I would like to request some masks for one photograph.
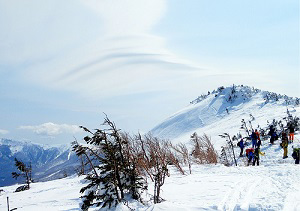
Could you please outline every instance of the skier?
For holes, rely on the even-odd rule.
[[[254,167],[256,162],[257,166],[259,166],[259,158],[260,150],[257,146],[257,148],[255,148],[254,152],[253,161],[253,165]]]
[[[243,155],[243,151],[245,146],[244,147],[244,143],[243,138],[238,142],[238,146],[239,146],[241,151],[240,152],[240,157],[244,156]]]
[[[300,148],[294,148],[293,151],[292,156],[295,160],[295,164],[299,164],[300,156],[300,151],[299,153],[300,149]]]
[[[257,145],[257,136],[255,132],[253,130],[251,135],[252,143],[252,148],[256,147]]]
[[[285,136],[282,140],[282,141],[281,145],[284,150],[283,159],[287,158],[288,156],[287,157],[288,149],[288,138],[286,137]]]
[[[295,128],[294,128],[293,124],[290,124],[288,128],[289,130],[289,139],[292,143],[294,140],[294,132]]]

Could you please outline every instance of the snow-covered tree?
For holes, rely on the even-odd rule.
[[[132,155],[128,151],[128,140],[124,139],[121,134],[119,129],[116,128],[115,124],[106,117],[103,126],[104,124],[105,129],[97,129],[93,132],[84,127],[80,127],[91,134],[83,139],[87,145],[75,144],[73,145],[73,149],[78,156],[85,155],[93,169],[85,178],[89,183],[79,191],[85,195],[82,196],[83,200],[81,206],[82,210],[88,210],[88,208],[92,206],[103,207],[108,207],[110,208],[125,200],[125,195],[128,195],[137,200],[140,198],[139,191],[143,186],[142,177],[141,179],[136,170],[136,165],[130,156]],[[97,165],[93,164],[95,161]]]

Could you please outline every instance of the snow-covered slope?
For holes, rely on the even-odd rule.
[[[155,127],[150,132],[155,136],[171,140],[174,142],[187,142],[191,134],[197,132],[200,136],[204,133],[212,137],[212,142],[217,143],[220,138],[218,135],[225,132],[235,135],[239,132],[244,133],[240,128],[242,118],[246,121],[251,120],[250,114],[255,118],[252,122],[253,127],[263,127],[267,126],[267,121],[278,120],[287,116],[287,108],[292,115],[300,116],[299,99],[276,94],[245,86],[222,87],[206,95],[202,95],[192,102],[188,106],[174,114],[170,117]]]
[[[275,210],[296,211],[300,210],[300,165],[295,165],[293,160],[290,155],[292,151],[292,147],[300,145],[300,137],[297,133],[295,142],[289,146],[289,158],[282,160],[283,151],[279,146],[278,140],[271,147],[267,141],[263,142],[261,149],[266,155],[261,157],[260,162],[260,166],[249,166],[227,167],[220,165],[192,165],[192,174],[182,175],[170,166],[170,177],[166,178],[165,184],[163,185],[161,195],[166,200],[162,203],[154,205],[150,200],[153,192],[153,183],[149,184],[148,192],[143,194],[145,205],[132,201],[129,202],[128,206],[135,210],[152,210],[156,211],[165,210],[175,211],[190,210]],[[79,191],[84,185],[83,177],[72,176],[67,178],[47,182],[33,183],[30,190],[17,193],[13,193],[18,185],[3,187],[4,192],[0,193],[0,210],[6,210],[6,199],[9,197],[11,208],[19,208],[16,210],[29,211],[62,211],[79,210],[80,196]],[[122,204],[115,209],[119,211],[131,210],[126,206]],[[239,164],[242,165],[245,158],[239,158]]]
[[[115,210],[131,210],[127,207],[137,210],[239,210],[300,210],[300,165],[295,165],[291,155],[293,147],[300,147],[300,135],[296,133],[294,142],[288,146],[288,159],[282,159],[283,151],[276,140],[274,145],[269,145],[268,140],[263,141],[261,151],[266,154],[260,158],[260,166],[245,166],[246,157],[238,158],[238,166],[226,167],[220,164],[214,165],[192,165],[192,174],[188,173],[187,167],[185,167],[187,173],[183,176],[170,166],[170,174],[162,188],[161,197],[167,200],[162,203],[154,205],[151,201],[153,190],[153,185],[150,181],[148,191],[143,194],[145,205],[132,201],[128,205],[121,204]],[[244,130],[240,130],[241,119],[251,120],[253,127],[259,125],[263,127],[267,125],[267,121],[278,120],[287,116],[287,108],[292,115],[300,117],[296,99],[265,92],[247,87],[236,87],[234,94],[231,88],[220,89],[209,94],[201,96],[184,109],[178,112],[151,131],[156,135],[170,138],[174,141],[184,142],[189,140],[190,134],[196,131],[199,134],[206,133],[211,136],[217,147],[224,142],[218,135],[228,131],[232,135],[242,132],[246,135]],[[71,177],[52,181],[33,183],[30,190],[17,193],[13,193],[18,185],[3,187],[4,192],[0,193],[0,210],[6,210],[6,197],[9,197],[11,208],[18,208],[18,210],[30,211],[35,210],[54,211],[79,210],[79,191],[84,185],[83,177]],[[239,153],[239,149],[235,147],[236,153]]]
[[[16,171],[14,164],[14,159],[16,158],[28,164],[31,162],[33,174],[33,179],[37,181],[44,181],[54,179],[62,178],[66,174],[70,175],[75,173],[75,169],[78,165],[78,159],[76,155],[70,149],[65,146],[59,147],[47,147],[32,143],[28,142],[23,142],[5,139],[0,139],[0,167],[1,171],[0,178],[0,187],[20,182],[20,180],[16,180],[11,177],[11,172]]]

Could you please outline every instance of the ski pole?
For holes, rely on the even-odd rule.
[[[8,211],[10,211],[9,206],[9,197],[7,197],[7,205]]]

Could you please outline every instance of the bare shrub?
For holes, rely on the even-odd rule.
[[[168,162],[170,165],[174,165],[179,172],[183,175],[185,174],[185,172],[182,167],[181,165],[183,162],[182,158],[181,160],[182,155],[179,153],[177,152],[179,151],[174,150],[174,148],[170,142],[168,142],[167,145],[168,149],[167,147],[167,152]]]
[[[191,139],[190,139],[193,146],[193,149],[192,154],[196,163],[201,164],[209,164],[214,163],[215,165],[218,161],[218,155],[212,143],[211,142],[211,138],[209,137],[205,134],[202,136],[198,136],[196,132],[191,135]]]
[[[163,201],[160,196],[161,187],[162,187],[165,181],[166,176],[169,176],[168,166],[168,146],[167,142],[154,137],[150,134],[144,135],[143,138],[140,134],[135,136],[136,140],[135,147],[136,145],[135,151],[135,155],[136,153],[138,159],[137,166],[141,173],[147,174],[154,183],[154,203],[159,203]]]
[[[191,157],[188,149],[185,144],[181,143],[180,143],[176,145],[171,144],[173,143],[168,143],[170,144],[170,148],[174,150],[176,152],[174,153],[177,159],[177,162],[179,159],[179,162],[185,164],[183,165],[188,165],[189,169],[189,173],[191,174],[192,157]],[[183,174],[184,174],[184,172],[181,167],[180,164],[178,167],[176,166],[179,171]]]

